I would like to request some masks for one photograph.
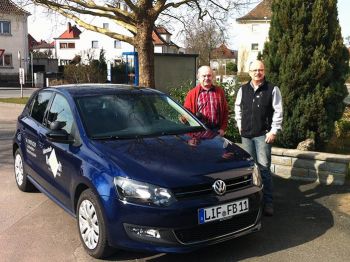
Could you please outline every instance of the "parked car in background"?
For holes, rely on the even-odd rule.
[[[80,238],[85,249],[91,256],[98,258],[106,256],[112,247],[161,252],[186,252],[259,230],[261,226],[262,186],[260,174],[251,157],[237,145],[207,129],[198,119],[164,93],[151,89],[126,86],[89,84],[60,86],[41,89],[33,94],[19,117],[13,143],[14,167],[16,182],[20,190],[29,191],[36,187],[76,219]],[[179,121],[184,118],[188,121]]]

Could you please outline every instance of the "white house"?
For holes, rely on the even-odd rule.
[[[128,43],[114,39],[106,35],[84,29],[79,29],[76,25],[72,26],[69,22],[67,28],[60,36],[54,39],[55,45],[55,53],[59,61],[59,65],[65,65],[70,63],[75,57],[79,56],[84,64],[85,63],[90,60],[95,60],[99,59],[99,56],[102,49],[104,50],[106,60],[112,63],[120,63],[123,59],[123,52],[135,52],[134,47]],[[171,34],[163,27],[156,27],[152,35],[155,53],[178,53],[179,47],[170,40]],[[127,30],[115,24],[108,21],[108,20],[96,18],[93,24],[115,32],[119,32],[123,34],[130,34]],[[97,24],[99,20],[101,24]]]
[[[13,75],[18,75],[19,69],[20,66],[25,69],[25,73],[29,67],[28,64],[28,36],[27,19],[30,14],[9,0],[0,0],[0,49],[4,50],[4,54],[0,58],[0,76]],[[21,61],[18,58],[20,53]]]
[[[253,9],[247,14],[237,19],[236,20],[238,24],[240,35],[236,38],[239,39],[238,58],[238,72],[248,72],[250,62],[257,59],[258,54],[263,51],[265,41],[268,41],[268,33],[269,31],[272,12],[271,9],[271,4],[272,0],[263,0]]]
[[[152,35],[154,47],[154,53],[159,53],[178,54],[179,52],[179,48],[176,44],[171,41],[171,35],[165,27],[161,26],[157,26],[153,32]]]

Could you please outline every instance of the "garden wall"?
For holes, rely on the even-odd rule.
[[[303,151],[294,149],[272,148],[272,160],[271,171],[275,174],[281,177],[309,181],[316,181],[322,184],[333,185],[343,185],[347,176],[350,174],[349,171],[350,156],[348,155],[333,154],[309,151]]]

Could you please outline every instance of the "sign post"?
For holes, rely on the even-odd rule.
[[[25,77],[24,68],[19,68],[19,80],[21,88],[21,98],[23,98],[23,86]]]
[[[22,52],[18,51],[19,68],[19,81],[21,89],[21,98],[23,98],[23,92],[24,76],[24,68],[21,67],[21,53]]]

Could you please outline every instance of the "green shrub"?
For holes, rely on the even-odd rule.
[[[293,1],[287,0],[280,0],[272,2],[272,9],[271,26],[269,30],[269,41],[265,43],[263,54],[267,79],[280,88],[283,100],[283,126],[282,131],[278,138],[278,145],[289,148],[294,148],[302,141],[308,138],[314,138],[316,149],[320,149],[330,138],[334,132],[334,123],[341,118],[344,110],[343,100],[348,95],[344,84],[348,71],[349,52],[344,45],[337,14],[336,1],[328,0],[314,0],[310,1],[298,0]]]

